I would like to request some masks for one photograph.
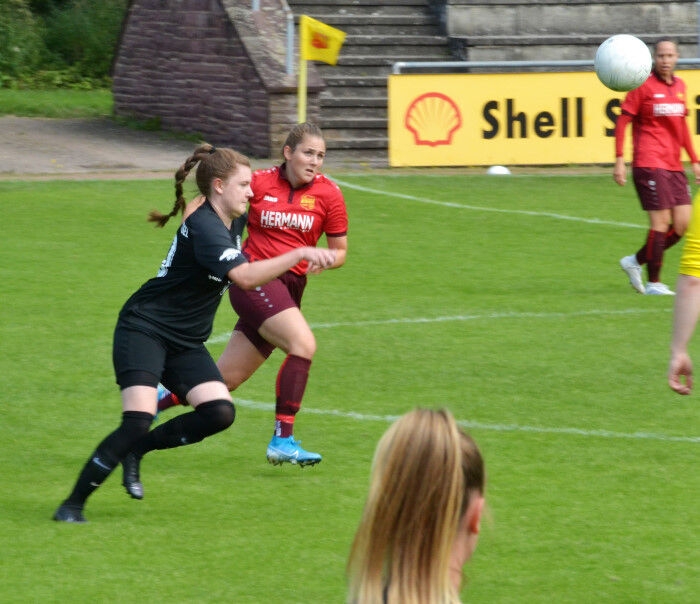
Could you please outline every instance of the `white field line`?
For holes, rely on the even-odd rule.
[[[311,324],[312,328],[317,329],[343,327],[361,327],[400,324],[423,324],[428,323],[504,319],[529,319],[533,318],[554,319],[582,316],[638,314],[652,312],[659,313],[659,308],[651,309],[597,310],[581,311],[569,313],[533,313],[499,312],[479,314],[432,317],[407,318]],[[645,432],[625,433],[606,430],[588,430],[566,427],[552,427],[526,426],[515,424],[492,424],[463,420],[457,422],[465,428],[505,432],[524,432],[546,434],[557,434],[614,439],[633,439],[671,442],[700,443],[700,436],[676,436]],[[590,219],[553,213],[521,210],[511,210],[445,202],[403,194],[373,189],[334,179],[338,185],[364,192],[394,197],[424,203],[467,210],[538,216],[585,223],[630,228],[648,228],[643,225],[595,219]],[[365,414],[335,410],[316,409],[304,406],[304,413],[333,416],[360,421],[391,423],[400,416]],[[275,410],[275,404],[241,399],[234,399],[237,405],[251,409],[269,412]],[[222,343],[228,340],[230,333],[215,336],[209,339],[208,343]]]
[[[492,207],[480,206],[441,201],[399,193],[370,188],[340,180],[332,178],[339,186],[363,192],[408,200],[428,204],[474,211],[493,212],[553,218],[554,219],[579,222],[598,225],[606,225],[620,227],[642,229],[648,229],[648,226],[637,224],[605,220],[593,218],[585,218],[548,212],[496,208]]]
[[[430,317],[394,318],[379,320],[370,320],[346,322],[310,323],[311,329],[329,329],[343,327],[365,327],[391,325],[428,324],[432,323],[499,320],[504,319],[563,319],[588,316],[600,316],[631,315],[648,313],[671,312],[671,309],[649,308],[645,309],[640,309],[603,310],[598,309],[569,312],[545,312],[541,313],[527,312],[497,312],[476,314]],[[230,336],[230,331],[210,337],[207,344],[217,344],[227,342]]]
[[[566,427],[547,427],[512,424],[493,424],[464,420],[458,420],[459,424],[468,429],[502,432],[523,432],[541,434],[559,434],[586,437],[593,437],[609,439],[646,440],[687,443],[700,443],[700,436],[677,436],[645,432],[624,433],[606,430],[589,430]],[[399,415],[377,415],[326,409],[315,409],[303,405],[303,413],[338,417],[363,422],[377,422],[390,423],[398,419]],[[276,404],[233,398],[236,405],[250,409],[268,412],[274,412]]]

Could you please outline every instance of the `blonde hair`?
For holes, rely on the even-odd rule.
[[[353,542],[347,566],[349,589],[348,601],[357,604],[449,604],[459,602],[459,596],[450,580],[450,557],[460,521],[474,495],[483,493],[485,479],[483,459],[475,442],[459,428],[449,410],[416,409],[399,418],[386,432],[378,443],[373,460],[370,486],[362,517]]]

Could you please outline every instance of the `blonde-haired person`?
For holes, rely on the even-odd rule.
[[[458,604],[464,565],[476,548],[484,502],[485,475],[483,458],[474,440],[460,428],[449,410],[415,409],[394,422],[378,442],[373,461],[369,491],[359,526],[356,532],[347,564],[348,602],[353,604]]]
[[[249,263],[240,249],[247,204],[253,194],[250,186],[252,174],[248,158],[233,150],[204,144],[197,147],[176,173],[176,201],[169,215],[151,212],[150,219],[161,226],[185,208],[182,183],[195,165],[198,189],[205,197],[205,202],[180,225],[157,275],[146,282],[126,301],[119,314],[113,340],[113,365],[121,394],[123,411],[120,426],[100,442],[83,467],[72,491],[52,517],[61,522],[84,523],[83,509],[88,498],[104,481],[131,450],[165,449],[195,443],[230,426],[235,419],[235,410],[227,387],[216,364],[204,344],[211,332],[217,308],[230,283],[249,289],[264,284],[304,260],[321,269],[332,265],[336,259],[334,251],[303,246],[270,259]],[[167,385],[178,385],[193,409],[149,431],[157,406],[157,387],[160,381]]]

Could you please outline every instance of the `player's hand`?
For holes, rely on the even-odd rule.
[[[323,248],[308,247],[303,249],[303,259],[309,262],[307,272],[318,273],[325,269],[329,268],[336,262],[336,251],[334,250]]]
[[[624,158],[620,157],[615,159],[616,160],[613,172],[613,178],[616,183],[621,186],[625,185],[626,181],[627,169]]]
[[[700,184],[700,163],[695,163],[691,165],[694,173],[695,178],[695,182],[696,184]]]
[[[682,395],[687,395],[691,393],[693,385],[693,378],[692,361],[687,353],[679,353],[672,355],[669,366],[668,375],[668,383],[671,389]]]

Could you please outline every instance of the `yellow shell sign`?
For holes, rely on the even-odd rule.
[[[605,88],[592,71],[571,73],[396,75],[389,76],[389,164],[395,166],[536,165],[610,163],[614,162],[614,125],[624,95]],[[700,70],[679,70],[678,74],[688,86],[689,122],[696,150],[700,153],[700,106],[693,104],[700,91]],[[631,159],[631,131],[627,131],[627,160]]]

